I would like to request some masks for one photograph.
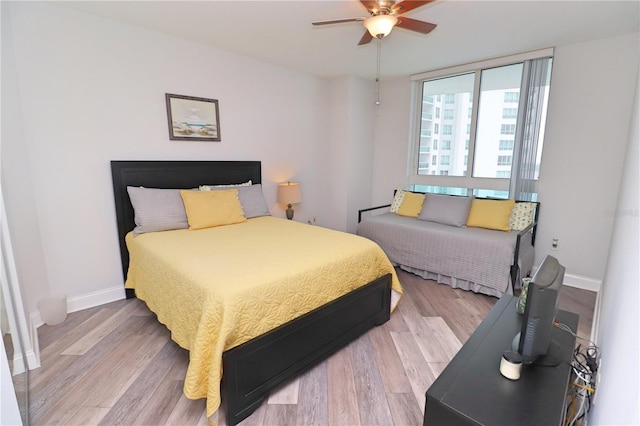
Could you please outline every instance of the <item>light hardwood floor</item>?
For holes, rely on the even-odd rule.
[[[373,329],[345,348],[272,394],[242,425],[421,425],[427,389],[494,305],[496,298],[458,290],[398,270],[405,294],[389,322]],[[140,300],[130,299],[70,314],[64,323],[53,327],[45,325],[39,328],[42,367],[29,373],[30,405],[30,423],[34,425],[115,425],[207,425],[204,400],[190,401],[183,396],[182,389],[189,353],[172,342],[168,332]],[[560,307],[580,314],[579,335],[589,338],[595,293],[566,287]],[[219,424],[226,424],[222,413]]]

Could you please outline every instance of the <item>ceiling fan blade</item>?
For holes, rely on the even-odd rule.
[[[364,18],[358,17],[356,18],[349,18],[333,20],[321,21],[313,22],[312,25],[317,26],[322,25],[326,25],[340,23],[363,21],[366,19]]]
[[[373,37],[369,32],[367,29],[363,35],[359,42],[358,41],[358,45],[364,45],[369,43],[372,41]]]
[[[404,0],[394,4],[391,8],[391,12],[395,14],[403,14],[407,12],[427,4],[432,2],[435,0]]]
[[[434,30],[438,25],[426,22],[408,18],[400,16],[396,25],[398,27],[417,32],[424,34],[427,34]]]
[[[372,14],[376,14],[380,11],[380,6],[376,0],[360,0],[360,1],[367,10],[369,12]]]

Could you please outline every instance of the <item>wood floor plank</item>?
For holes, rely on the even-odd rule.
[[[106,416],[109,411],[109,408],[91,407],[78,407],[78,409],[71,418],[70,418],[63,423],[62,424],[69,426],[76,426],[96,425]]]
[[[425,398],[426,391],[431,385],[435,379],[429,367],[420,350],[415,337],[412,333],[403,332],[399,333],[393,332],[392,337],[395,345],[403,361],[407,376],[411,384],[412,391],[420,408],[421,412],[424,412]]]
[[[164,348],[167,343],[167,338],[166,333],[160,333],[152,335],[132,351],[122,361],[117,368],[113,369],[109,375],[109,386],[97,386],[88,396],[84,405],[102,407],[114,407],[116,403],[137,379],[153,361],[160,351]],[[176,357],[185,356],[185,352],[175,345]]]
[[[391,425],[393,422],[385,395],[384,386],[373,353],[373,346],[368,335],[365,334],[350,345],[355,387],[357,392],[360,418],[363,425]]]
[[[58,357],[61,353],[80,339],[86,334],[88,329],[90,331],[99,326],[118,310],[105,307],[104,309],[96,310],[94,314],[87,318],[75,328],[71,329],[64,335],[51,342],[43,349],[41,348],[40,357],[41,363],[47,363],[49,359]],[[39,330],[39,335],[47,336],[47,330],[42,330],[42,326]],[[77,313],[73,313],[75,319]],[[83,317],[79,315],[77,317]]]
[[[268,399],[268,404],[297,404],[300,385],[300,381],[299,378],[295,378],[279,388],[270,395]]]
[[[411,392],[411,386],[408,379],[401,359],[395,347],[390,333],[382,327],[378,327],[371,330],[369,334],[374,349],[374,353],[384,386],[386,393],[404,393]]]
[[[264,418],[264,425],[297,425],[297,418],[296,420],[297,409],[296,405],[276,404],[278,405],[267,405],[266,408]]]
[[[296,423],[304,425],[319,426],[328,424],[328,414],[327,361],[324,361],[309,371],[300,378],[300,385],[299,392],[302,397],[298,399],[296,417]]]
[[[325,361],[274,392],[241,426],[322,424],[327,425],[422,425],[425,392],[460,346],[499,299],[438,284],[397,269],[405,293],[389,322],[373,329]],[[31,425],[50,425],[57,424],[90,426],[98,424],[185,425],[208,426],[204,399],[192,401],[183,396],[183,382],[189,359],[189,353],[171,341],[169,332],[141,300],[129,299],[69,314],[61,325],[39,327],[42,367],[29,373],[29,388]],[[559,306],[581,316],[579,333],[589,336],[595,293],[565,288]],[[224,410],[219,410],[219,426],[226,426]],[[62,355],[65,350],[79,355]],[[104,332],[114,324],[109,334]]]
[[[423,424],[423,414],[417,401],[412,393],[387,393],[387,398],[393,419],[395,425],[414,426],[419,426]]]
[[[179,398],[170,415],[164,423],[164,425],[169,426],[198,425],[204,414],[206,417],[206,400],[202,399],[194,401],[186,398],[180,388]],[[185,383],[181,383],[182,387]]]
[[[327,386],[329,391],[328,408],[329,415],[328,424],[332,426],[350,425],[355,426],[360,426],[360,420],[358,408],[357,395],[351,358],[351,351],[349,345],[343,350],[339,351],[328,359],[327,364],[327,378],[328,382]]]
[[[155,356],[150,364],[150,368],[145,368],[135,381],[131,385],[100,423],[102,425],[125,424],[133,424],[139,413],[141,408],[149,402],[153,394],[170,370],[179,349],[173,341],[168,341],[159,353]]]
[[[132,425],[161,425],[166,423],[177,405],[180,398],[180,393],[183,388],[183,382],[180,380],[169,379],[161,381],[153,394],[147,403],[142,406],[137,417],[133,420]]]
[[[65,320],[60,324],[54,326],[50,326],[45,324],[39,327],[38,330],[39,337],[38,341],[41,352],[47,349],[50,344],[58,341],[62,338],[66,337],[69,333],[73,333],[79,326],[97,313],[105,308],[105,306],[97,306],[68,314]],[[116,306],[112,309],[118,309]],[[108,308],[111,308],[111,303]]]
[[[478,313],[474,310],[469,310],[469,302],[462,298],[453,300],[449,305],[450,310],[447,315],[441,317],[457,338],[462,343],[466,342],[467,338],[471,335],[482,321],[488,312],[481,314]]]
[[[448,364],[447,362],[431,362],[427,364],[434,377],[434,379],[438,379],[437,378],[444,370]]]
[[[115,347],[113,351],[102,359],[103,360],[95,365],[74,384],[73,392],[68,392],[64,398],[58,398],[56,402],[48,410],[49,414],[57,420],[50,423],[52,424],[66,424],[73,419],[80,408],[89,406],[85,403],[90,395],[97,389],[108,388],[112,388],[112,384],[110,380],[112,372],[120,369],[122,364],[131,354],[143,341],[142,336],[130,336]]]

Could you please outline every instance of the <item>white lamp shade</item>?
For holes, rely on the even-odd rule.
[[[296,182],[288,182],[284,183],[280,183],[278,186],[278,195],[277,193],[278,202],[284,204],[295,204],[301,202],[301,197],[300,184]]]
[[[378,15],[365,19],[363,24],[372,36],[378,38],[382,38],[388,35],[396,24],[398,20],[395,16],[389,15]]]

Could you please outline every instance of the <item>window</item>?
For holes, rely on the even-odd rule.
[[[525,170],[529,193],[535,194],[542,149],[553,49],[546,49],[541,51],[524,53],[519,55],[415,75],[411,77],[422,99],[431,98],[443,107],[442,112],[432,104],[420,103],[422,109],[412,116],[419,118],[423,113],[431,114],[434,118],[430,125],[434,134],[441,134],[440,152],[448,155],[432,156],[429,170],[417,166],[422,143],[433,147],[431,140],[425,141],[415,136],[412,141],[409,181],[413,188],[428,188],[434,192],[451,193],[447,188],[466,189],[466,195],[482,193],[486,196],[507,197],[523,174],[518,172]],[[530,140],[535,138],[537,143],[531,144]],[[537,71],[536,78],[530,77]]]
[[[519,101],[519,92],[514,92],[508,91],[504,93],[504,102],[507,103],[518,103]]]
[[[512,156],[508,155],[500,155],[499,157],[498,155],[497,165],[500,166],[506,166],[511,165],[512,161]]]
[[[500,140],[499,143],[499,148],[497,148],[501,151],[507,150],[508,151],[513,151],[514,143],[514,141],[512,140]]]
[[[514,135],[516,130],[516,125],[514,124],[502,124],[500,134],[503,135]]]
[[[454,110],[452,109],[445,109],[444,112],[444,116],[443,118],[447,120],[453,120],[454,116]]]
[[[503,108],[503,112],[502,117],[504,119],[516,119],[518,110],[517,108]]]

